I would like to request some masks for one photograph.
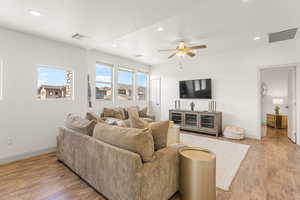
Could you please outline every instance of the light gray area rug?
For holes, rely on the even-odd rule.
[[[239,168],[241,163],[245,157],[247,153],[250,146],[248,145],[234,143],[200,136],[185,134],[181,134],[180,139],[181,143],[187,146],[204,148],[210,150],[216,154],[216,183],[217,187],[224,190],[228,190]]]

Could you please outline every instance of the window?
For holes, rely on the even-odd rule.
[[[96,99],[105,100],[112,100],[112,77],[113,69],[112,65],[97,63],[96,66]]]
[[[118,70],[118,78],[117,82],[118,86],[118,99],[121,100],[132,100],[133,98],[133,72],[127,69],[122,69],[122,68]]]
[[[38,74],[37,93],[37,99],[45,100],[46,99],[72,99],[73,97],[73,72],[68,70],[58,69],[48,67],[40,66],[37,70]]]
[[[137,73],[136,76],[136,88],[137,100],[145,101],[147,98],[147,84],[148,86],[147,82],[148,78],[147,74],[143,73]]]

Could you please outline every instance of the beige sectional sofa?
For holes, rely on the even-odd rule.
[[[60,128],[59,135],[57,141],[58,150],[57,155],[58,159],[64,163],[92,186],[99,192],[107,198],[111,200],[166,200],[172,197],[178,191],[179,183],[179,160],[178,149],[175,147],[165,147],[158,150],[150,149],[153,153],[153,159],[150,161],[144,161],[139,153],[139,149],[136,151],[133,149],[140,148],[127,141],[124,148],[120,148],[119,141],[115,144],[112,144],[115,137],[107,139],[110,135],[100,134],[96,134],[98,138],[89,136],[66,128]],[[95,131],[99,125],[96,125],[94,132],[95,136]],[[128,141],[128,138],[123,139]],[[147,142],[146,149],[148,144]]]

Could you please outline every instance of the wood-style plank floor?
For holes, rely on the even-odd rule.
[[[237,174],[231,186],[230,191],[227,192],[217,189],[217,200],[300,200],[300,148],[296,145],[290,142],[284,130],[279,130],[267,128],[267,136],[260,141],[256,140],[248,139],[238,142],[251,145],[250,149]],[[106,200],[104,198],[60,162],[58,162],[54,153],[50,153],[32,158],[0,166],[0,200],[7,200],[77,200],[81,199],[86,200]],[[178,194],[172,199],[175,200],[181,200]]]

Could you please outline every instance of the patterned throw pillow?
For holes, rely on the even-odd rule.
[[[148,117],[147,116],[147,107],[143,108],[143,109],[138,111],[139,115],[139,117],[144,118]]]
[[[117,108],[112,109],[108,108],[104,108],[103,111],[102,117],[110,117],[123,120],[124,118],[125,120],[125,114],[123,108],[119,107]]]
[[[103,111],[102,115],[104,116],[102,117],[114,117],[114,110],[109,108],[104,108]]]

